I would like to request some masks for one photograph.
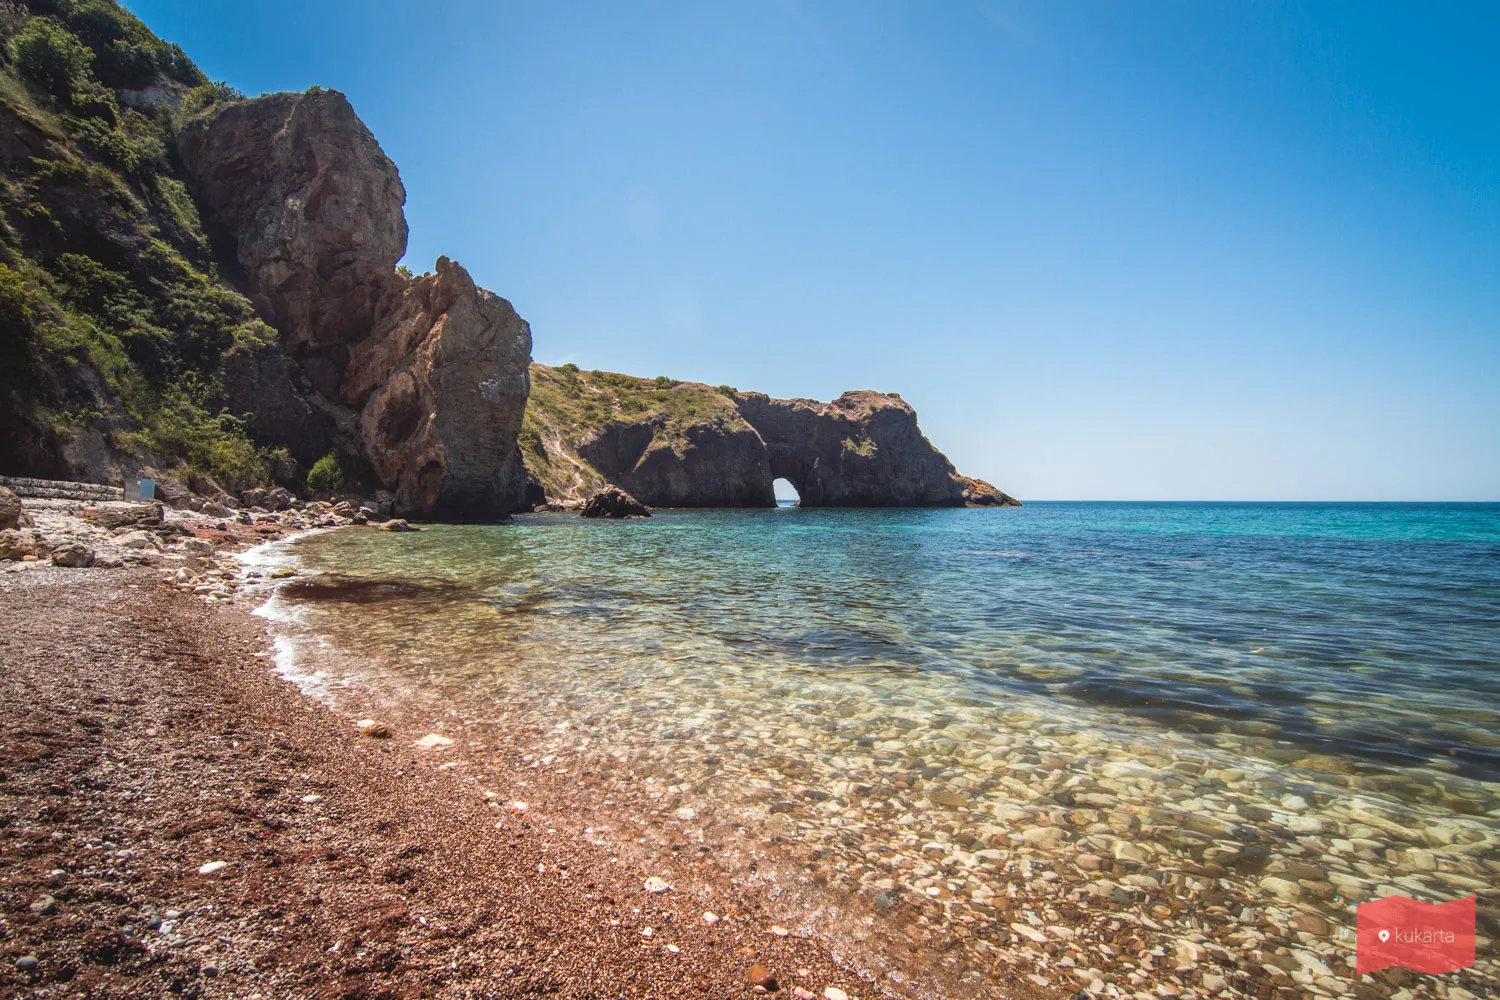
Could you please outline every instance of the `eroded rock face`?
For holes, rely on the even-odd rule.
[[[380,484],[393,493],[397,512],[437,518],[493,519],[522,508],[525,474],[516,445],[529,385],[530,329],[505,300],[476,286],[461,266],[441,257],[435,274],[411,281],[393,270],[406,248],[405,193],[396,169],[341,93],[314,90],[305,94],[279,94],[234,104],[184,130],[178,150],[208,220],[232,234],[257,307],[280,333],[280,345],[234,359],[226,373],[226,396],[258,437],[289,448],[304,467],[336,446],[366,458]]]
[[[652,507],[762,507],[775,505],[770,466],[761,437],[744,421],[707,420],[682,426],[669,426],[663,421],[609,424],[579,444],[577,451],[609,481],[614,482]]]
[[[545,489],[545,504],[533,497],[532,506],[554,508],[582,502],[604,484],[619,486],[652,507],[767,507],[775,505],[773,480],[784,477],[797,488],[804,506],[1006,506],[1019,504],[987,483],[961,476],[921,433],[914,409],[897,395],[866,391],[848,392],[830,404],[801,399],[783,400],[721,386],[533,365],[535,391],[527,409],[526,453],[536,485]]]
[[[740,412],[765,442],[772,478],[785,478],[798,490],[802,506],[958,506],[963,504],[963,488],[951,463],[921,434],[914,409],[897,395],[864,390],[847,392],[829,404],[805,399],[779,400],[757,393],[741,393],[737,397]]]
[[[200,205],[235,238],[237,256],[252,287],[252,299],[294,354],[332,352],[365,336],[372,327],[384,298],[400,284],[393,268],[405,252],[408,232],[402,209],[406,195],[397,170],[341,92],[316,90],[301,94],[283,93],[232,104],[212,117],[187,124],[178,140],[178,151]]]
[[[526,472],[516,447],[529,389],[531,330],[505,299],[476,286],[462,266],[440,257],[436,273],[409,283],[369,336],[353,347],[341,392],[343,402],[359,411],[359,436],[365,454],[383,482],[395,493],[396,510],[438,517],[483,519],[503,515],[523,506]]]

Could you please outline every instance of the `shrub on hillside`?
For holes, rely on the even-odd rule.
[[[335,455],[330,453],[317,460],[308,473],[307,482],[309,491],[316,496],[327,496],[336,494],[343,488],[344,478],[342,470]]]
[[[94,57],[92,51],[67,30],[46,18],[32,18],[15,38],[12,45],[16,64],[22,73],[59,97],[69,97],[74,91],[84,89],[89,80],[89,68]]]

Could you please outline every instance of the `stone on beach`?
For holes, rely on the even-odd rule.
[[[776,991],[778,987],[776,976],[770,969],[758,963],[751,966],[746,973],[746,980],[752,986],[760,987],[769,991]]]
[[[645,880],[644,888],[646,892],[655,894],[667,892],[673,887],[664,879],[658,876],[651,876]]]
[[[230,862],[220,861],[211,861],[200,866],[198,870],[198,874],[207,876],[215,874],[223,870],[229,866]]]
[[[361,735],[373,738],[388,738],[393,734],[386,724],[373,719],[366,718],[358,721],[356,727]]]
[[[96,555],[94,549],[80,542],[74,541],[67,541],[52,550],[51,559],[53,565],[61,567],[76,568],[90,567],[95,563]]]
[[[849,1000],[849,995],[843,990],[837,987],[829,986],[825,988],[823,995],[826,1000]]]
[[[430,733],[413,743],[414,747],[425,749],[431,749],[444,748],[450,746],[454,743],[454,739],[437,734]]]

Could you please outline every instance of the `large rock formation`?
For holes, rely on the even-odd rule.
[[[796,488],[803,506],[962,506],[964,490],[950,461],[933,447],[918,428],[915,410],[897,395],[866,391],[848,391],[830,404],[804,399],[778,400],[756,392],[736,395],[740,412],[765,443],[772,478],[785,478]]]
[[[773,507],[773,479],[786,478],[797,490],[804,506],[1002,506],[1019,504],[982,481],[963,478],[920,432],[914,409],[897,395],[865,391],[847,393],[831,403],[781,399],[695,383],[533,365],[532,392],[522,436],[523,453],[534,481],[551,503],[577,503],[607,484],[620,486],[651,507]]]
[[[188,123],[178,138],[178,152],[200,206],[235,240],[236,255],[250,284],[251,298],[294,353],[333,352],[367,335],[384,299],[398,281],[393,269],[405,252],[408,232],[403,210],[405,191],[395,166],[340,92],[315,89],[304,94],[282,93],[231,104],[211,116]]]
[[[506,300],[475,285],[465,269],[445,258],[439,258],[436,273],[411,282],[368,338],[353,347],[341,394],[343,401],[360,410],[359,433],[364,452],[383,482],[395,493],[397,510],[427,512],[450,518],[481,518],[518,509],[522,503],[526,473],[516,445],[529,393],[530,328]]]
[[[331,444],[366,461],[401,513],[450,518],[494,518],[520,508],[526,475],[516,445],[528,390],[530,329],[505,300],[476,286],[460,265],[440,258],[436,274],[410,280],[394,270],[406,247],[405,194],[398,171],[340,93],[315,89],[305,94],[278,94],[228,105],[184,128],[178,149],[194,193],[209,220],[232,238],[252,301],[281,335],[278,346],[236,360],[226,371],[226,395],[259,437],[289,448],[304,465]]]

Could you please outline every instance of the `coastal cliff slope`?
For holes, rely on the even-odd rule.
[[[117,3],[38,2],[0,6],[0,382],[0,421],[13,430],[0,445],[0,472],[109,483],[142,469],[235,490],[275,483],[298,490],[315,461],[333,455],[352,490],[390,490],[399,512],[430,517],[494,518],[519,508],[525,479],[516,444],[528,389],[530,329],[505,300],[475,285],[458,264],[440,259],[436,273],[417,277],[397,267],[408,241],[400,174],[341,93],[321,89],[249,99],[207,80],[179,48],[166,44]]]
[[[531,502],[573,505],[606,484],[618,485],[647,505],[661,507],[774,507],[773,480],[784,477],[797,489],[803,506],[1019,506],[1018,502],[983,481],[958,475],[949,461],[920,433],[915,410],[898,395],[855,390],[830,403],[801,399],[786,400],[699,383],[532,364],[532,391],[521,436],[522,453],[533,480]]]

